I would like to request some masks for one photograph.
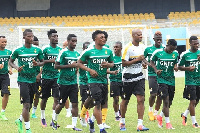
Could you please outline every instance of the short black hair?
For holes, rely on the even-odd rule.
[[[192,42],[192,40],[198,40],[197,36],[191,36],[189,40],[190,45]]]
[[[105,31],[103,31],[106,39],[108,38],[108,33]]]
[[[23,31],[23,36],[26,36],[27,32],[32,32],[32,30],[30,29],[25,29],[24,33]]]
[[[49,36],[53,34],[51,33],[57,33],[57,31],[55,29],[51,29],[48,31],[47,32],[48,37],[51,37]]]
[[[169,39],[167,43],[168,45],[177,46],[177,41],[174,39]]]
[[[94,33],[93,31],[92,38],[94,42],[96,37],[98,34],[104,34],[106,39],[106,34],[108,34],[104,32],[106,31],[96,30]]]
[[[70,40],[71,40],[72,37],[78,37],[74,34],[69,34],[67,37],[68,42]]]
[[[5,36],[1,36],[0,34],[0,38],[7,38]]]
[[[118,42],[115,42],[115,44],[120,44],[121,48],[122,47],[122,43],[120,41],[116,41]]]
[[[32,41],[39,41],[37,37],[35,36],[34,35],[34,40]]]
[[[84,42],[83,44],[83,48],[84,48],[86,44],[90,44],[90,42]]]

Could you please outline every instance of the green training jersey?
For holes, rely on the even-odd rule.
[[[175,86],[175,82],[174,69],[175,64],[177,64],[178,60],[178,52],[176,51],[174,51],[170,54],[164,51],[164,49],[158,49],[160,50],[156,50],[152,55],[151,60],[156,62],[157,60],[157,66],[156,66],[158,70],[162,70],[161,74],[157,76],[157,82],[159,83],[163,83],[169,85]]]
[[[77,72],[76,68],[65,68],[60,70],[60,74],[58,80],[58,84],[64,85],[68,85],[77,84],[77,75],[76,71]],[[76,50],[72,51],[70,51],[70,50],[66,48],[62,50],[61,51],[58,56],[56,60],[56,61],[60,63],[60,65],[69,65],[73,63],[73,62],[78,60],[78,58],[80,55]]]
[[[59,77],[59,73],[58,69],[56,69],[54,68],[55,62],[53,63],[45,63],[43,67],[42,74],[42,78],[45,79],[57,79]],[[59,53],[62,49],[63,48],[61,48],[58,46],[57,45],[54,49],[51,45],[48,45],[43,47],[43,52],[44,60],[49,60],[57,57]]]
[[[147,47],[144,52],[145,59],[147,57],[148,57],[148,61],[150,64],[150,59],[154,51],[158,49],[162,49],[165,47],[162,45],[161,44],[159,48],[155,47],[155,45],[150,45],[152,46]],[[157,76],[153,68],[148,66],[148,76]],[[155,63],[156,65],[156,62]]]
[[[118,70],[119,71],[117,75],[110,74],[110,81],[113,82],[122,82],[122,61],[121,56],[114,56],[114,67],[109,69],[111,70],[109,71],[114,71]]]
[[[23,70],[20,72],[18,72],[18,82],[20,82],[35,83],[36,81],[36,71],[37,67],[32,65],[34,64],[32,63],[33,59],[36,61],[38,60],[36,59],[42,60],[43,58],[42,50],[38,47],[33,45],[29,48],[26,48],[24,45],[20,47],[15,50],[14,51],[11,57],[11,58],[15,60],[17,57],[18,61],[18,66],[23,66],[24,64]]]
[[[197,56],[199,53],[200,55],[200,50],[198,50],[198,51],[194,53],[189,50],[188,50],[184,52],[183,52],[180,57],[180,59],[178,65],[181,66],[189,67],[191,66],[195,66],[195,70],[193,71],[185,71],[185,85],[200,85],[200,61],[198,61]]]
[[[6,49],[2,50],[4,51],[0,50],[0,64],[3,64],[5,66],[1,69],[0,70],[0,74],[7,74],[9,72],[8,69],[8,62],[12,53],[10,50]]]
[[[88,80],[86,71],[81,69],[79,69],[79,84],[82,85],[87,85]],[[86,66],[87,68],[87,64],[83,64]]]
[[[88,71],[87,73],[88,79],[88,83],[102,83],[107,84],[107,68],[105,68],[101,67],[101,63],[104,62],[112,62],[113,60],[113,54],[111,50],[105,47],[104,47],[101,49],[100,50],[95,48],[95,46],[94,46],[92,47],[91,47],[85,50],[82,54],[80,58],[81,61],[86,62],[87,60],[88,64],[88,67],[91,69],[95,70],[98,74],[98,76],[96,77],[92,77]]]

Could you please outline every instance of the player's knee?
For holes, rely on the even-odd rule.
[[[114,97],[114,104],[118,104],[119,102],[119,97]]]
[[[143,104],[144,102],[144,96],[137,96],[137,103],[139,104]]]
[[[30,104],[28,103],[24,103],[23,106],[24,109],[29,110],[30,108]]]
[[[190,100],[190,104],[194,106],[196,105],[196,100]]]

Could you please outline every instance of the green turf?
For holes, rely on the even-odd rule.
[[[162,129],[158,128],[157,123],[156,121],[149,121],[147,116],[148,110],[148,105],[149,91],[147,85],[148,87],[147,81],[146,84],[146,97],[145,106],[144,125],[151,129],[147,132],[155,133],[154,132],[188,132],[200,132],[200,129],[194,129],[191,124],[191,120],[189,116],[188,119],[188,124],[186,127],[182,126],[181,122],[182,120],[180,116],[180,115],[188,106],[188,101],[182,98],[182,96],[184,85],[184,78],[177,78],[176,81],[176,91],[172,106],[170,110],[170,120],[172,124],[176,129],[174,130],[167,130],[165,127],[165,123],[164,121],[164,126]],[[0,121],[0,133],[15,133],[17,132],[17,128],[14,122],[19,116],[21,112],[22,106],[19,101],[19,90],[17,89],[11,89],[11,94],[9,101],[8,106],[6,110],[6,115],[9,120],[7,121]],[[67,118],[65,117],[66,113],[66,109],[63,109],[58,117],[58,122],[61,127],[56,131],[53,131],[51,127],[47,126],[46,128],[42,128],[40,124],[40,110],[38,107],[36,114],[39,117],[36,119],[30,119],[31,123],[31,129],[33,133],[50,133],[55,132],[59,133],[66,132],[75,132],[70,129],[65,129],[66,125],[71,125],[71,118]],[[128,133],[136,132],[137,120],[136,103],[136,99],[133,95],[128,106],[128,108],[126,116],[126,125],[127,131],[124,131]],[[111,128],[106,131],[112,133],[116,133],[120,132],[119,127],[119,122],[116,122],[114,118],[114,112],[112,106],[112,100],[110,97],[109,101],[109,105],[108,116],[106,122],[107,124],[111,126]],[[50,98],[47,104],[46,113],[46,119],[49,126],[50,120],[51,122],[52,108],[52,104],[53,100],[54,99]],[[84,129],[83,130],[84,133],[88,132],[88,125],[86,128],[82,128],[78,119],[78,123],[76,127]],[[197,106],[196,114],[197,118],[197,121],[200,121],[199,116],[199,106]],[[95,123],[95,128],[98,133],[99,129]]]

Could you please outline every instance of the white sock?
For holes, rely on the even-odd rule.
[[[158,111],[156,110],[154,110],[154,115],[155,117],[158,113]]]
[[[75,127],[76,127],[78,117],[72,117],[72,126]]]
[[[23,123],[25,123],[25,127],[26,129],[30,129],[30,121],[26,122]]]
[[[20,121],[23,121],[23,118],[22,113],[19,118]]]
[[[55,114],[55,110],[53,110],[52,118],[53,118]]]
[[[138,126],[141,125],[143,125],[143,120],[142,119],[138,119]]]
[[[186,110],[185,111],[183,114],[186,118],[189,113],[190,113],[188,109]]]
[[[5,112],[6,111],[2,109],[1,112]]]
[[[166,123],[170,123],[170,121],[169,117],[165,117],[165,121]]]
[[[95,120],[95,116],[93,114],[91,117],[92,122],[96,121]]]
[[[32,110],[32,114],[36,114],[35,113],[37,109],[37,107],[33,107]]]
[[[161,110],[160,115],[162,118],[164,115],[164,114]]]
[[[41,119],[45,119],[45,110],[41,110]]]
[[[125,124],[125,118],[121,118],[120,120],[120,124],[121,123]]]
[[[197,123],[196,120],[195,116],[191,116],[192,121],[192,125],[193,124]]]
[[[56,114],[55,112],[53,119],[53,120],[57,121],[57,118],[59,114]]]
[[[119,111],[120,109],[120,103],[119,105]]]
[[[72,103],[70,101],[69,108],[71,111],[72,109]]]
[[[119,111],[117,112],[115,112],[115,117],[118,117],[119,115]]]
[[[149,105],[149,112],[153,112],[153,107],[150,107]]]
[[[104,128],[103,124],[99,124],[98,126],[100,130],[103,129],[104,129]]]

